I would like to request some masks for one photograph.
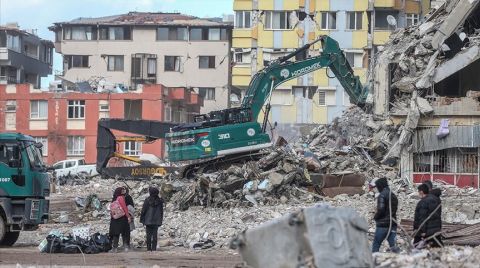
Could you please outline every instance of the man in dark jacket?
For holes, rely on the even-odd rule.
[[[157,247],[158,228],[162,225],[163,219],[163,200],[159,196],[159,192],[158,188],[150,187],[149,190],[149,195],[144,202],[141,213],[140,222],[146,226],[146,235],[147,251],[156,251]]]
[[[414,245],[419,246],[421,241],[426,240],[424,241],[433,247],[439,247],[442,245],[441,238],[441,231],[442,227],[441,216],[441,201],[439,197],[442,192],[436,190],[431,193],[427,184],[422,184],[418,187],[418,191],[421,198],[416,207],[414,217]]]
[[[376,222],[376,229],[373,243],[372,248],[372,252],[378,252],[383,241],[387,238],[390,248],[392,252],[399,252],[399,249],[396,245],[396,233],[397,229],[396,216],[398,205],[398,200],[395,194],[389,189],[388,182],[386,178],[380,178],[375,182],[375,186],[378,190],[379,194],[377,201],[377,207],[374,219]]]

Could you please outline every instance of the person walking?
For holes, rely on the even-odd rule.
[[[129,223],[131,220],[125,200],[124,191],[124,187],[119,187],[115,189],[110,207],[111,218],[110,223],[109,230],[109,234],[112,240],[112,248],[111,252],[116,253],[118,249],[120,235],[121,235],[125,251],[128,251],[130,247],[129,242],[127,238],[127,234],[129,231]]]
[[[428,184],[421,184],[418,188],[418,192],[421,199],[417,204],[414,216],[414,246],[418,248],[422,248],[426,245],[433,247],[441,247],[443,244],[441,240],[441,231],[442,227],[441,216],[441,201],[440,199],[441,191],[436,189],[431,192]]]
[[[377,200],[377,205],[376,212],[374,216],[374,219],[376,223],[376,228],[372,248],[372,252],[378,252],[383,241],[387,239],[391,251],[397,253],[400,251],[396,244],[396,237],[397,227],[396,216],[398,205],[398,200],[396,195],[392,193],[388,185],[388,182],[386,178],[381,178],[375,181],[375,186],[379,193]]]
[[[159,196],[159,192],[158,188],[154,187],[149,187],[149,196],[145,200],[141,211],[140,222],[146,226],[146,235],[147,251],[156,251],[157,247],[158,228],[162,225],[163,221],[163,199]]]

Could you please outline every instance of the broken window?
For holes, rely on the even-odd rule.
[[[73,26],[69,27],[64,27],[64,40],[96,40],[97,38],[96,33],[96,29],[92,29],[92,27],[90,26]]]
[[[389,25],[387,18],[390,15],[394,17],[398,22],[398,11],[386,10],[375,10],[374,14],[375,16],[375,29],[386,30],[394,29],[396,27],[393,25]]]
[[[192,41],[205,40],[215,41],[222,40],[228,40],[227,31],[226,29],[214,28],[190,28],[190,39],[188,39]]]
[[[419,22],[420,15],[418,14],[406,14],[406,25],[407,27],[418,24]]]
[[[215,68],[215,56],[199,56],[199,68],[202,69],[206,69]]]
[[[142,118],[142,100],[124,100],[124,119],[137,120],[141,120]]]
[[[289,19],[291,12],[289,11],[266,11],[265,18],[265,29],[276,30],[282,30],[291,29],[291,27]]]
[[[251,26],[251,11],[236,11],[235,14],[235,28],[250,28]]]
[[[362,28],[363,12],[346,12],[347,18],[347,29],[352,30],[361,30]]]
[[[457,173],[463,173],[472,174],[478,173],[478,149],[476,148],[458,148],[457,154],[458,156],[458,163],[457,167],[458,169]]]
[[[362,68],[363,66],[363,53],[361,52],[345,52],[345,55],[348,62],[352,68]]]
[[[180,56],[165,56],[164,71],[174,71],[179,72],[180,70]]]
[[[157,40],[181,40],[186,41],[188,38],[188,32],[186,27],[161,27],[157,28]]]
[[[67,69],[76,68],[88,68],[89,66],[89,56],[83,55],[65,55],[66,65],[67,63]]]
[[[321,29],[324,30],[329,30],[336,29],[336,12],[321,12]]]
[[[445,149],[447,150],[441,150],[433,152],[433,172],[436,173],[454,173],[455,171],[455,152],[449,149]]]
[[[122,55],[111,55],[109,56],[108,57],[108,63],[107,70],[110,71],[123,71],[124,69],[124,56]]]
[[[215,100],[215,88],[199,88],[199,95],[205,100]]]
[[[430,173],[431,171],[431,154],[429,153],[419,153],[413,155],[413,170],[414,172],[423,173]]]
[[[85,119],[85,100],[71,100],[69,101],[68,102],[68,119]]]
[[[124,154],[130,156],[140,156],[142,153],[142,142],[128,141],[124,143]]]
[[[128,26],[120,26],[112,27],[104,26],[100,26],[99,30],[99,34],[100,40],[131,40],[131,28]]]

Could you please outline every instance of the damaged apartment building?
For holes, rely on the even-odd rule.
[[[0,27],[0,84],[4,85],[9,84],[30,83],[36,88],[40,88],[41,84],[41,78],[47,76],[52,73],[53,53],[53,42],[39,38],[36,33],[36,30],[22,30],[17,23],[9,23]]]
[[[400,126],[397,140],[383,161],[399,159],[402,176],[418,182],[430,179],[460,186],[479,187],[480,123],[480,25],[480,5],[478,0],[465,1],[451,0],[433,10],[421,25],[395,32],[389,41],[378,55],[375,67],[373,88],[374,104],[374,113],[379,116],[389,115],[395,125]]]
[[[323,35],[328,35],[338,41],[355,73],[364,84],[370,68],[369,63],[378,46],[384,44],[395,29],[418,24],[430,9],[430,0],[415,0],[352,0],[346,1],[326,0],[234,0],[235,24],[233,32],[232,48],[234,65],[232,69],[232,87],[238,95],[244,94],[252,76],[272,61],[285,55]],[[289,81],[277,87],[272,96],[270,122],[278,122],[277,133],[289,140],[300,135],[298,130],[306,126],[331,123],[333,119],[339,116],[350,105],[349,97],[333,74],[324,69]],[[316,45],[310,56],[318,55],[320,46]],[[389,25],[388,18],[392,18]]]
[[[230,56],[231,24],[219,21],[199,18],[178,13],[130,12],[125,14],[94,18],[80,18],[69,21],[55,23],[49,29],[55,33],[55,50],[63,56],[64,72],[58,76],[66,86],[79,82],[88,82],[95,87],[109,89],[136,90],[139,85],[156,84],[174,88],[184,88],[183,96],[195,91],[205,100],[200,112],[203,113],[229,107],[230,89]],[[180,102],[165,105],[165,112],[172,121],[187,122],[195,113]]]

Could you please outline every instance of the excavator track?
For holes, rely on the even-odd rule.
[[[227,167],[233,164],[242,164],[249,161],[255,161],[259,160],[263,156],[269,153],[262,151],[252,151],[254,152],[249,152],[237,154],[229,155],[223,157],[219,157],[211,159],[204,161],[200,161],[196,163],[192,163],[187,165],[182,168],[180,174],[181,178],[187,179],[191,179],[195,174],[204,173],[211,173],[219,170],[223,170]]]

